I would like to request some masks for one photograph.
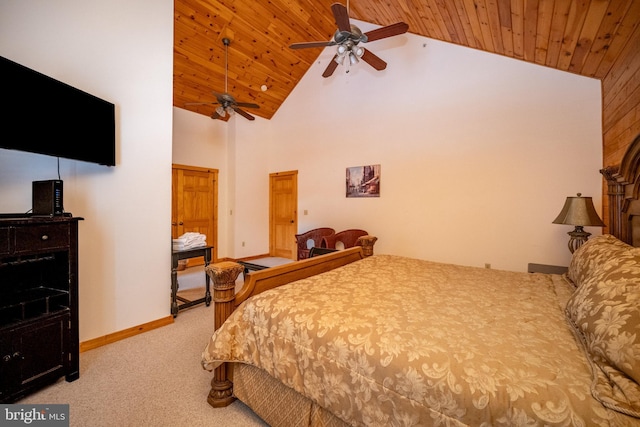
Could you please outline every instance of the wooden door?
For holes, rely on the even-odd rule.
[[[218,170],[212,169],[174,164],[172,168],[172,238],[176,238],[187,232],[198,232],[206,235],[207,244],[213,246],[212,255],[212,261],[217,260],[217,214]],[[204,263],[203,258],[188,259],[187,266],[199,265]]]
[[[287,258],[295,260],[297,256],[296,252],[295,235],[297,231],[297,171],[289,171],[270,174],[270,255],[280,257]]]

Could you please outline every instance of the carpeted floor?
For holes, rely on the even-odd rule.
[[[64,403],[70,405],[70,425],[80,427],[138,427],[143,426],[166,427],[187,426],[192,427],[205,426],[244,427],[267,425],[243,404],[237,401],[226,408],[212,408],[206,401],[213,373],[203,370],[200,364],[201,354],[213,330],[213,306],[199,305],[180,312],[173,324],[102,347],[82,353],[80,357],[80,378],[74,382],[68,383],[62,379],[56,383],[15,403],[48,404]]]

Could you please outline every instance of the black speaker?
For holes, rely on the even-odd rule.
[[[50,216],[63,215],[64,213],[63,200],[63,180],[47,180],[45,181],[32,181],[32,214],[38,216]]]

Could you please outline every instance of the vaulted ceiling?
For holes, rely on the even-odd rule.
[[[229,92],[237,101],[258,104],[260,109],[246,109],[253,115],[270,119],[321,53],[322,48],[292,50],[289,45],[297,42],[330,41],[337,27],[330,6],[337,0],[174,0],[174,106],[210,116],[214,113],[215,105],[190,106],[189,103],[212,102],[216,100],[212,92]],[[349,18],[383,26],[402,21],[409,25],[409,33],[473,48],[585,76],[605,79],[616,59],[633,40],[632,36],[640,22],[640,0],[350,0],[342,3],[349,8]],[[228,50],[228,78],[225,89],[225,48],[222,38],[231,40]]]

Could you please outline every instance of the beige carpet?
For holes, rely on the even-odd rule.
[[[171,426],[219,426],[230,427],[267,426],[257,416],[238,400],[228,407],[214,409],[206,401],[213,373],[203,370],[200,364],[201,354],[213,330],[213,306],[199,305],[180,312],[173,324],[102,347],[82,353],[80,357],[80,378],[74,382],[68,383],[62,379],[56,383],[16,403],[49,404],[63,403],[70,405],[70,425],[80,427]]]
[[[178,292],[177,295],[186,299],[193,301],[205,297],[205,286],[200,288],[196,288],[186,289]],[[210,291],[213,296],[213,289],[210,285]],[[179,305],[183,303],[179,301]]]

